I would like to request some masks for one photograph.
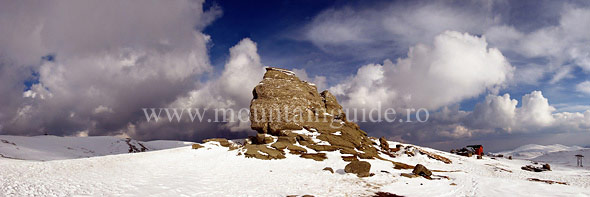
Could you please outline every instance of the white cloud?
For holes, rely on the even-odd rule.
[[[576,85],[576,90],[579,92],[586,94],[590,94],[590,81],[586,81],[582,82]]]
[[[534,91],[529,94],[524,95],[522,98],[522,107],[518,111],[520,124],[526,126],[534,128],[541,127],[549,126],[554,122],[554,118],[552,113],[556,109],[548,104],[548,99],[543,96],[541,91]]]
[[[343,83],[330,88],[333,93],[344,98],[343,104],[348,107],[371,107],[379,102],[385,105],[404,108],[409,107],[434,109],[451,104],[457,103],[465,99],[477,96],[487,90],[496,91],[513,75],[513,68],[506,60],[500,51],[494,48],[488,48],[485,39],[464,33],[448,31],[436,36],[431,46],[420,44],[410,48],[407,57],[398,59],[396,63],[386,60],[382,65],[376,64],[370,64],[362,67],[358,70],[357,74]]]
[[[555,72],[551,82],[555,83],[566,77],[571,77],[570,73],[572,69],[572,65],[578,66],[587,72],[590,71],[590,36],[586,33],[590,31],[590,21],[586,19],[590,18],[590,8],[579,8],[572,6],[565,6],[561,13],[558,24],[543,27],[530,32],[522,32],[511,26],[497,26],[489,28],[484,35],[489,38],[490,42],[499,47],[501,50],[515,52],[529,58],[546,58],[549,62],[546,67],[547,72]]]
[[[141,121],[140,108],[145,107],[158,107],[173,101],[177,97],[186,93],[195,83],[195,79],[203,74],[212,70],[207,53],[207,44],[208,36],[201,33],[202,29],[222,13],[216,6],[208,11],[203,11],[203,1],[146,2],[140,1],[112,2],[77,1],[73,2],[51,1],[36,3],[25,1],[3,3],[0,7],[0,52],[0,70],[17,76],[23,73],[30,76],[2,78],[10,81],[0,84],[2,94],[12,95],[21,94],[20,98],[5,97],[10,101],[1,103],[13,106],[0,108],[4,117],[0,117],[3,127],[2,131],[21,134],[38,134],[44,131],[59,135],[70,135],[81,130],[88,130],[88,135],[102,135],[111,134],[127,127],[129,123]],[[39,79],[29,90],[23,93],[23,81]],[[41,60],[41,57],[52,53],[53,60]],[[31,70],[39,74],[37,78],[30,75]],[[16,88],[9,89],[1,86],[13,86],[19,84]],[[9,121],[10,117],[19,117],[17,121]],[[171,133],[167,135],[180,135],[177,133]]]
[[[294,69],[292,70],[298,78],[304,81],[310,82],[316,85],[317,88],[319,92],[320,92],[326,89],[327,87],[327,80],[325,76],[319,76],[317,75],[313,77],[308,76],[308,75],[305,69]]]
[[[261,81],[265,71],[264,67],[257,52],[257,46],[251,39],[245,38],[230,49],[230,56],[220,77],[215,80],[211,80],[189,92],[187,96],[181,97],[172,103],[169,107],[187,108],[230,109],[235,112],[233,115],[228,113],[227,120],[233,120],[222,125],[232,131],[251,131],[247,113],[239,113],[241,109],[249,109],[249,105],[252,98],[252,89]]]
[[[483,102],[476,104],[474,110],[470,116],[469,125],[476,128],[501,128],[509,132],[515,124],[516,110],[517,100],[511,99],[509,94],[505,94],[502,96],[488,95]]]

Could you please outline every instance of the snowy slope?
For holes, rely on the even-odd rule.
[[[42,162],[0,158],[0,196],[5,195],[69,196],[76,195],[110,196],[278,196],[311,194],[317,196],[369,196],[379,191],[408,196],[590,196],[590,171],[576,168],[558,168],[552,171],[538,173],[520,170],[521,165],[530,164],[530,161],[521,160],[493,159],[486,157],[481,160],[456,155],[427,148],[422,149],[451,159],[453,163],[447,164],[420,154],[410,157],[404,153],[394,158],[381,154],[384,158],[413,165],[420,163],[434,171],[435,177],[448,175],[449,179],[429,180],[422,178],[411,178],[401,177],[399,173],[408,173],[412,170],[395,170],[391,162],[380,160],[364,160],[372,163],[371,172],[376,174],[371,177],[359,178],[355,175],[342,172],[347,163],[341,159],[339,152],[327,152],[328,160],[318,161],[301,158],[297,155],[287,154],[287,159],[275,160],[262,160],[249,158],[239,155],[240,149],[230,151],[216,142],[208,142],[204,147],[196,150],[186,147],[132,154],[124,154],[67,160],[58,160]],[[570,185],[550,184],[527,181],[527,177],[566,182]],[[321,170],[325,167],[334,168],[335,174]],[[398,142],[390,142],[390,147],[395,147]]]
[[[110,136],[76,137],[40,136],[27,137],[25,136],[14,136],[0,135],[0,157],[16,159],[45,161],[52,160],[81,158],[135,152],[173,148],[184,146],[188,146],[193,143],[176,141],[160,141],[142,142],[130,139],[126,139]]]
[[[584,168],[588,170],[590,170],[590,148],[586,148],[577,150],[569,151],[565,151],[553,152],[549,153],[536,157],[530,160],[536,161],[555,164],[565,166],[572,167],[576,167],[577,158],[574,156],[579,154],[584,156],[583,160]]]
[[[550,145],[545,145],[529,144],[517,148],[513,150],[509,151],[500,152],[497,154],[502,154],[506,156],[513,156],[513,158],[526,159],[531,159],[549,153],[563,151],[574,151],[578,150],[583,149],[583,147],[577,146],[567,146],[558,144]]]

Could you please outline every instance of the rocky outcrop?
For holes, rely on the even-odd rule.
[[[344,154],[350,154],[362,159],[372,159],[378,157],[378,150],[372,145],[376,145],[356,123],[347,120],[344,111],[334,95],[327,91],[319,93],[315,85],[301,80],[295,76],[293,72],[283,69],[269,67],[260,83],[254,88],[250,111],[251,128],[258,131],[259,135],[268,134],[283,139],[276,142],[271,146],[277,149],[297,149],[295,142],[317,152],[328,151],[340,151]],[[271,142],[258,137],[253,142],[259,144]],[[330,145],[318,144],[309,136],[311,136]],[[303,130],[312,132],[313,136],[296,132]],[[303,158],[318,158],[307,153]],[[295,150],[295,152],[307,152],[302,150]]]

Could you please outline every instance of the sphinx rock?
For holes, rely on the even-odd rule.
[[[253,97],[250,107],[250,114],[251,128],[262,134],[269,134],[276,137],[283,136],[292,137],[287,139],[295,139],[300,145],[305,146],[318,152],[323,151],[341,151],[359,158],[370,159],[377,157],[379,151],[374,147],[375,143],[360,129],[356,123],[347,120],[344,111],[334,95],[327,91],[319,93],[315,85],[301,80],[291,71],[283,69],[268,67],[262,81],[253,89]],[[282,149],[288,146],[285,142],[281,144],[275,144],[275,147]],[[317,141],[329,142],[318,145]]]

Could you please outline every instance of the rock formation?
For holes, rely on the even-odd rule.
[[[302,158],[320,161],[327,159],[327,152],[338,151],[342,159],[352,163],[359,164],[360,159],[379,159],[393,163],[395,169],[414,169],[414,166],[384,158],[379,154],[386,155],[390,158],[395,158],[404,154],[411,156],[418,154],[426,155],[430,158],[439,160],[445,163],[452,163],[449,159],[424,150],[398,144],[393,149],[385,138],[376,138],[368,137],[366,132],[362,131],[357,124],[348,120],[344,111],[334,95],[327,91],[319,93],[315,85],[301,80],[292,72],[284,69],[268,67],[262,80],[253,90],[253,97],[250,107],[250,114],[251,128],[257,131],[256,135],[242,141],[235,141],[217,138],[202,141],[206,143],[211,143],[234,150],[238,149],[238,154],[246,157],[266,160],[286,158],[286,154],[298,155]],[[368,171],[358,175],[361,176],[369,176]],[[361,161],[363,165],[367,162]]]
[[[269,142],[263,139],[265,135],[275,136],[279,139],[271,146],[280,150],[287,148],[292,153],[300,153],[305,158],[320,160],[323,154],[309,154],[302,148],[295,143],[317,151],[339,151],[344,154],[352,154],[355,158],[347,158],[352,160],[356,158],[371,159],[377,157],[379,151],[372,145],[376,145],[356,123],[348,121],[341,105],[337,102],[336,97],[326,90],[319,94],[315,85],[301,80],[295,76],[293,72],[283,69],[269,67],[260,83],[254,88],[250,111],[251,128],[259,132],[257,139],[252,142],[259,144],[265,144]],[[319,143],[309,136],[314,136],[319,140],[329,143]],[[308,135],[302,132],[309,132]]]

